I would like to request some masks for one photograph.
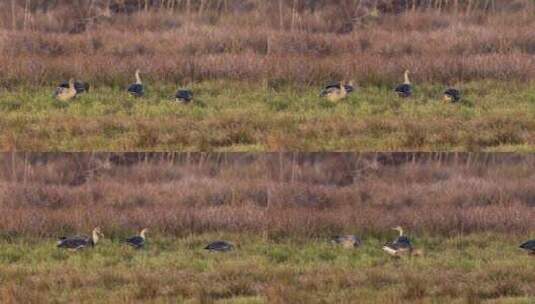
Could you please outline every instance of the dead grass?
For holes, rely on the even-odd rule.
[[[117,234],[147,226],[166,234],[179,235],[217,231],[266,233],[274,239],[291,235],[309,237],[349,231],[380,235],[388,227],[401,224],[414,233],[450,235],[485,231],[524,233],[532,229],[535,194],[531,186],[533,182],[533,158],[529,156],[470,154],[377,155],[371,154],[193,154],[128,154],[124,156],[101,154],[65,154],[61,155],[3,154],[3,168],[0,186],[0,227],[5,235],[55,235],[60,232],[85,231],[98,225]],[[395,164],[388,164],[395,155]]]
[[[175,83],[186,83],[214,79],[246,80],[261,83],[282,83],[316,84],[335,79],[353,79],[363,85],[390,85],[400,81],[400,71],[411,68],[416,82],[440,82],[450,84],[485,79],[523,82],[534,77],[535,36],[532,30],[535,20],[529,12],[534,9],[531,3],[518,1],[508,8],[506,2],[483,11],[449,10],[446,6],[408,11],[402,14],[394,14],[382,5],[376,13],[366,3],[352,4],[348,0],[335,3],[300,4],[295,8],[285,4],[281,16],[276,2],[248,1],[250,7],[243,3],[229,4],[226,10],[215,3],[208,4],[204,10],[195,5],[188,14],[185,8],[150,10],[127,15],[110,12],[98,7],[80,6],[82,2],[49,7],[45,12],[34,5],[24,12],[24,6],[15,6],[16,29],[11,22],[0,23],[0,43],[1,85],[9,87],[24,84],[40,85],[75,76],[99,85],[123,85],[129,81],[133,70],[141,67],[147,79]],[[4,20],[13,19],[10,5],[4,4]],[[81,31],[74,30],[81,20],[92,20]],[[429,7],[422,2],[418,6]]]

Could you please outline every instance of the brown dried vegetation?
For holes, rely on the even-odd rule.
[[[75,75],[96,83],[112,85],[126,82],[134,67],[141,67],[150,78],[166,82],[199,81],[207,79],[232,79],[265,82],[270,84],[291,83],[308,84],[343,78],[354,79],[363,84],[390,84],[399,80],[399,72],[410,66],[417,81],[454,83],[460,81],[490,79],[526,81],[534,76],[535,35],[532,30],[535,23],[533,16],[534,6],[532,1],[274,1],[122,1],[126,6],[117,5],[105,6],[110,1],[64,1],[34,0],[11,5],[9,0],[0,5],[0,21],[0,77],[2,85],[40,84]]]
[[[164,234],[179,235],[216,231],[265,233],[276,238],[282,236],[311,237],[346,231],[379,235],[393,225],[403,225],[415,233],[447,235],[488,231],[523,234],[534,229],[535,192],[533,188],[535,159],[529,156],[489,154],[361,154],[128,154],[124,155],[82,154],[57,155],[53,154],[3,154],[0,181],[0,231],[6,235],[54,236],[61,232],[85,231],[98,224],[110,233],[120,233],[147,226]]]

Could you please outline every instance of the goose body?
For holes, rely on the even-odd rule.
[[[330,83],[326,85],[320,95],[322,95],[323,96],[326,92],[327,90],[334,89],[341,89],[340,85],[342,84],[339,82],[330,82]],[[344,86],[345,89],[348,94],[353,92],[355,89],[354,84],[353,86],[352,82],[351,82],[344,84]]]
[[[331,241],[333,244],[340,245],[345,248],[356,248],[360,246],[361,246],[362,242],[357,236],[353,235],[340,235],[342,236],[337,236],[333,237]]]
[[[82,249],[89,247],[94,247],[98,242],[100,237],[103,237],[103,235],[98,227],[92,231],[92,237],[77,236],[71,237],[62,237],[58,240],[57,247],[60,248],[72,250],[76,251]]]
[[[444,93],[443,100],[447,102],[459,102],[461,98],[461,94],[460,91],[454,88],[448,88]]]
[[[183,103],[189,103],[193,101],[193,95],[192,91],[188,90],[178,90],[175,95],[175,98],[176,102]]]
[[[143,248],[145,244],[146,237],[145,235],[148,230],[146,228],[142,230],[141,230],[140,234],[136,236],[131,237],[125,240],[125,243],[128,245],[133,247],[137,249]]]
[[[214,241],[210,243],[203,249],[208,250],[214,252],[214,251],[221,252],[225,252],[230,251],[234,249],[234,245],[229,242],[225,241]]]
[[[332,102],[336,102],[341,100],[347,97],[348,94],[354,91],[354,87],[351,83],[347,84],[343,82],[335,83],[337,82],[329,84],[320,92],[320,97],[323,97]]]
[[[388,242],[383,246],[383,250],[387,253],[392,256],[398,257],[405,254],[411,254],[413,248],[411,242],[409,238],[403,235],[403,229],[399,226],[392,229],[399,231],[400,235],[394,240],[390,242]]]
[[[525,250],[530,254],[535,255],[535,239],[533,240],[531,240],[524,243],[519,246],[521,249]]]
[[[66,88],[61,86],[57,87],[54,93],[54,96],[57,100],[62,101],[67,101],[73,99],[77,94],[76,87],[75,89],[74,79],[70,79]]]
[[[397,93],[399,97],[403,98],[407,98],[412,96],[412,87],[411,83],[409,79],[409,73],[410,73],[407,69],[404,74],[404,83],[399,85],[395,88],[395,92]]]
[[[128,87],[128,93],[135,97],[143,97],[144,95],[144,87],[141,80],[140,74],[140,70],[136,70],[135,74],[136,82]]]
[[[84,82],[76,81],[74,82],[74,86],[77,95],[87,92],[88,92],[90,87],[88,83]],[[69,88],[69,82],[67,81],[65,81],[61,83],[60,84],[58,87],[65,88]]]

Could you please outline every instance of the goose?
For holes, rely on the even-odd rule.
[[[68,83],[68,84],[67,88],[61,86],[57,87],[54,93],[54,96],[57,100],[62,101],[66,101],[70,100],[75,97],[77,93],[74,82],[74,79],[70,79]]]
[[[336,245],[340,245],[345,248],[358,248],[362,243],[361,239],[354,235],[342,235],[340,236],[335,236],[335,237],[331,239],[331,243],[335,244]]]
[[[534,240],[530,240],[526,242],[525,242],[519,246],[521,249],[526,250],[529,254],[534,255],[535,255],[535,238]]]
[[[398,257],[402,255],[407,253],[412,254],[412,245],[408,237],[404,236],[402,227],[398,226],[392,229],[399,231],[399,236],[393,242],[388,242],[383,246],[383,250],[391,256]]]
[[[74,251],[88,247],[94,247],[97,243],[99,241],[100,237],[104,237],[99,227],[95,227],[92,233],[92,237],[82,236],[77,236],[66,238],[68,237],[62,237],[58,240],[57,245],[58,248],[62,248],[72,250]]]
[[[234,249],[234,245],[229,242],[225,241],[219,241],[214,241],[208,244],[204,249],[213,252],[215,251],[220,252],[225,252],[230,251]]]
[[[138,68],[135,72],[135,74],[136,82],[128,87],[128,91],[132,96],[136,97],[140,97],[144,96],[144,89],[140,76],[140,71]]]
[[[444,92],[443,96],[443,100],[446,102],[451,102],[456,103],[454,102],[459,102],[461,98],[461,94],[459,90],[454,88],[449,88]]]
[[[329,84],[321,91],[320,96],[320,97],[324,97],[328,100],[332,102],[336,102],[343,99],[347,97],[348,94],[354,91],[354,87],[352,83],[350,82],[346,84],[343,81],[338,83],[334,82]]]
[[[148,230],[149,229],[146,228],[142,229],[139,235],[131,237],[125,240],[125,243],[137,249],[144,247],[146,237],[145,235]]]
[[[189,103],[193,101],[193,95],[192,91],[188,90],[178,90],[175,95],[175,101],[181,103]]]
[[[88,92],[90,87],[88,83],[79,81],[75,81],[74,83],[74,87],[76,91],[77,95],[87,92]],[[69,83],[68,81],[64,81],[57,87],[68,88],[69,88]]]
[[[395,92],[397,93],[399,97],[403,98],[407,98],[411,96],[412,94],[412,87],[409,78],[410,71],[409,70],[405,70],[404,75],[404,83],[399,85],[395,88]]]

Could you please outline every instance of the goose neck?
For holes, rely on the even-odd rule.
[[[92,240],[95,245],[99,240],[99,235],[97,231],[93,231],[92,236]]]

